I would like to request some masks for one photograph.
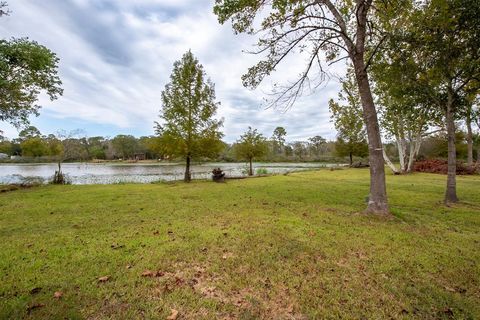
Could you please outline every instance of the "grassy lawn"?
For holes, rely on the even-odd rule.
[[[179,319],[395,319],[480,319],[480,177],[458,177],[458,191],[463,203],[448,208],[442,205],[446,177],[438,175],[387,176],[393,220],[362,215],[368,190],[368,169],[324,170],[265,178],[230,181],[224,184],[205,182],[167,184],[88,186],[48,186],[0,194],[0,319],[166,319],[175,308]],[[54,298],[55,291],[61,293],[61,298]],[[97,279],[105,276],[109,278],[102,282]]]

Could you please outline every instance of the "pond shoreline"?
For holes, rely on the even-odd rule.
[[[63,163],[62,170],[72,184],[84,184],[88,185],[95,184],[142,183],[152,183],[162,181],[183,181],[185,167],[182,163],[168,163]],[[57,166],[54,162],[45,164],[0,164],[0,184],[46,184],[50,182]],[[210,180],[213,168],[220,168],[229,179],[236,178],[242,178],[247,176],[247,168],[245,163],[225,163],[212,162],[192,164],[191,170],[193,180]],[[259,162],[253,164],[258,175],[272,175],[300,171],[325,168],[339,167],[344,166],[338,164],[314,163],[267,163]]]

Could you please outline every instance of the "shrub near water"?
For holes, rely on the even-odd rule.
[[[265,168],[259,168],[256,170],[256,174],[259,175],[266,175],[268,174],[268,170]]]

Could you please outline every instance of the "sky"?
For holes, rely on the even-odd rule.
[[[315,91],[304,96],[289,110],[268,108],[265,102],[272,98],[270,94],[275,83],[286,84],[295,79],[305,65],[305,57],[294,53],[268,78],[255,91],[242,87],[241,76],[262,57],[247,53],[255,49],[255,36],[233,34],[230,23],[221,26],[212,11],[214,0],[8,0],[10,16],[0,18],[0,38],[25,37],[36,41],[54,51],[60,59],[59,74],[63,83],[64,95],[53,102],[43,95],[39,99],[41,107],[40,116],[31,118],[31,123],[44,134],[81,129],[89,136],[114,136],[118,134],[130,134],[138,137],[155,133],[153,127],[161,108],[161,93],[168,81],[174,62],[190,49],[204,67],[206,74],[215,84],[217,99],[221,104],[216,117],[224,119],[224,141],[233,142],[251,126],[269,138],[277,125],[286,128],[288,141],[305,140],[317,134],[332,140],[336,135],[328,110],[328,100],[336,97],[340,87],[334,77]],[[9,139],[17,136],[17,130],[5,123],[0,123],[0,128]],[[331,75],[342,75],[344,66],[335,65],[330,68]]]

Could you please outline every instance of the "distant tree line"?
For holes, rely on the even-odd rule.
[[[59,153],[64,152],[64,162],[80,161],[109,160],[178,160],[183,157],[170,154],[167,146],[160,136],[149,136],[135,137],[131,135],[119,135],[112,137],[95,136],[89,137],[80,131],[76,131],[68,133],[42,134],[34,125],[21,130],[17,138],[9,139],[0,135],[0,152],[9,156],[19,156],[34,161],[57,161]],[[302,141],[288,141],[287,130],[282,127],[277,127],[269,139],[253,129],[232,143],[222,142],[216,153],[208,157],[198,157],[194,160],[211,160],[227,162],[234,162],[249,161],[251,154],[253,161],[284,162],[325,162],[346,163],[350,162],[350,152],[354,161],[365,161],[367,144],[364,140],[358,150],[346,148],[344,139],[339,138],[334,141],[330,141],[318,135]],[[448,158],[448,149],[446,132],[440,131],[423,139],[417,158]],[[467,162],[468,154],[468,134],[466,130],[457,132],[456,137],[456,146],[457,158]],[[398,148],[394,140],[385,144],[385,152],[392,161],[399,162]],[[474,160],[479,161],[480,143],[480,138],[479,134],[473,134]],[[247,145],[252,141],[257,140],[257,145]],[[256,139],[249,139],[248,136],[257,135]],[[284,134],[278,135],[279,131]]]

